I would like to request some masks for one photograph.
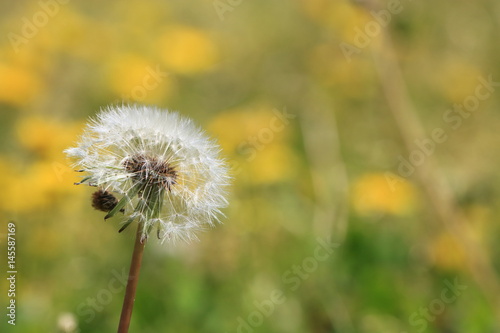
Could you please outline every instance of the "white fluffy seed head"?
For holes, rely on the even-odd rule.
[[[143,223],[143,239],[153,227],[157,228],[159,238],[163,240],[189,240],[195,238],[197,231],[218,221],[223,207],[227,206],[226,191],[230,181],[227,164],[219,157],[220,147],[189,119],[182,117],[177,113],[150,107],[133,105],[129,106],[109,107],[99,113],[95,119],[91,120],[76,147],[66,149],[65,153],[75,160],[74,166],[86,172],[85,176],[87,184],[128,197],[136,189],[140,188],[136,197],[131,199],[125,211],[127,221],[132,217]]]

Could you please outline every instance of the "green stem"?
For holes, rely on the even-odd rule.
[[[141,242],[142,231],[144,221],[138,224],[135,242],[129,274],[124,300],[120,321],[118,329],[118,333],[127,333],[129,328],[135,297],[141,264],[146,240]]]

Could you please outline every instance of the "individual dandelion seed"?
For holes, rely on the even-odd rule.
[[[226,190],[229,180],[227,164],[219,157],[220,147],[210,139],[190,120],[181,116],[177,113],[160,110],[156,108],[136,105],[130,106],[109,107],[101,112],[90,122],[76,147],[65,150],[66,154],[76,160],[74,166],[87,174],[79,184],[83,183],[104,188],[123,196],[108,213],[105,218],[110,218],[126,206],[133,206],[127,212],[124,222],[124,228],[134,221],[143,222],[142,240],[146,239],[151,230],[155,227],[161,241],[178,239],[189,240],[195,238],[197,231],[219,220],[220,210],[227,205]]]
[[[125,220],[119,232],[123,230],[134,221],[138,222],[136,237],[118,332],[123,333],[128,332],[136,291],[143,252],[148,235],[152,229],[156,228],[158,237],[163,241],[180,239],[188,240],[196,237],[196,232],[208,225],[212,225],[219,220],[221,209],[227,205],[226,190],[230,179],[227,164],[219,157],[220,147],[210,139],[190,120],[175,113],[144,106],[122,106],[108,108],[99,113],[89,124],[76,147],[65,150],[66,154],[76,160],[74,166],[86,174],[77,185],[86,184],[100,188],[92,196],[94,208],[107,212],[105,219],[112,217],[126,206],[132,206],[125,212]],[[121,199],[117,199],[111,192],[121,194]]]

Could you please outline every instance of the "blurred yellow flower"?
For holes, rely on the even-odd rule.
[[[3,175],[0,181],[0,185],[6,190],[1,192],[0,197],[0,209],[9,212],[14,212],[29,211],[46,208],[56,200],[73,191],[73,187],[67,185],[75,179],[73,170],[65,165],[63,160],[39,162],[26,166],[16,162],[4,158],[0,160],[0,171]]]
[[[29,116],[21,118],[16,126],[16,130],[19,143],[25,148],[36,154],[39,157],[51,159],[63,157],[63,149],[75,140],[83,125],[81,124],[62,123],[48,119],[45,119],[38,116]]]
[[[74,8],[71,3],[53,7],[55,12],[50,17],[46,25],[37,25],[31,20],[33,32],[29,38],[23,39],[23,42],[15,48],[14,56],[21,59],[28,60],[33,64],[38,63],[37,68],[44,66],[47,69],[47,62],[53,62],[49,65],[60,66],[60,54],[70,55],[80,60],[103,61],[103,57],[109,54],[110,44],[115,41],[111,33],[112,29],[108,21],[99,21]],[[33,2],[25,12],[40,13],[39,18],[43,18],[40,3]],[[21,32],[17,26],[14,30]],[[41,59],[29,59],[33,57],[38,57]]]
[[[39,30],[39,36],[36,36],[44,46],[54,51],[70,51],[74,48],[80,45],[85,33],[89,33],[85,29],[90,26],[83,15],[76,11],[72,10],[70,6],[60,7],[59,15],[55,15],[49,24]]]
[[[354,183],[352,193],[352,203],[356,211],[361,214],[380,213],[385,213],[399,215],[403,215],[411,211],[415,203],[415,190],[413,185],[406,180],[392,174],[375,173],[371,173],[360,176]]]
[[[482,204],[476,203],[471,204],[464,208],[464,211],[468,219],[471,223],[468,232],[477,242],[482,243],[486,242],[489,235],[494,231],[493,229],[495,225],[494,220],[494,214],[491,208]]]
[[[158,43],[159,51],[164,62],[168,69],[183,74],[193,74],[210,69],[214,64],[217,58],[217,50],[215,45],[209,35],[203,31],[195,28],[184,26],[174,26],[167,29],[160,37]]]
[[[66,53],[77,58],[93,61],[103,61],[103,57],[109,54],[110,43],[113,43],[112,29],[108,22],[102,22],[89,17],[78,11],[73,9],[70,3],[62,7],[60,13],[54,17],[47,29],[42,29],[40,35],[40,41],[51,50]]]
[[[157,64],[154,64],[146,59],[136,55],[122,55],[109,62],[110,66],[108,70],[109,85],[113,92],[123,101],[158,103],[165,101],[171,94],[174,88],[173,83],[168,73]]]
[[[476,66],[454,57],[450,57],[443,61],[442,66],[438,66],[439,70],[434,73],[435,77],[435,80],[439,85],[438,89],[441,90],[445,98],[454,103],[462,103],[468,96],[473,95],[478,84],[477,77],[482,75],[480,71]]]
[[[11,200],[11,198],[18,195],[18,191],[20,190],[20,186],[15,187],[11,186],[18,180],[22,180],[21,174],[18,170],[18,166],[13,161],[1,156],[0,159],[0,173],[3,177],[0,177],[0,185],[3,190],[4,191],[0,191],[0,211],[16,211],[16,209],[9,209],[10,203],[5,200]]]
[[[364,25],[372,19],[364,8],[349,1],[343,0],[334,1],[328,0],[302,0],[303,7],[306,13],[311,19],[332,30],[342,39],[347,42],[352,43],[356,35],[356,31],[355,28],[364,29]]]
[[[466,254],[462,244],[456,240],[453,236],[448,233],[443,232],[432,241],[429,246],[429,255],[434,265],[440,268],[450,270],[462,270],[466,268]]]
[[[253,107],[247,107],[225,111],[216,116],[208,125],[208,130],[216,134],[221,145],[225,151],[234,151],[240,148],[241,144],[246,142],[252,137],[257,135],[262,129],[271,127],[271,121],[276,115],[280,111],[264,105],[260,105]],[[275,131],[273,138],[273,142],[283,142],[286,138],[289,132],[288,128],[284,127],[282,131]]]
[[[33,73],[23,68],[0,63],[0,102],[4,102],[16,106],[22,106],[34,98],[40,90],[41,86],[40,82],[37,76]]]
[[[227,111],[214,118],[207,129],[217,137],[224,151],[231,155],[230,162],[236,175],[241,173],[243,178],[249,179],[254,183],[270,183],[288,179],[294,175],[298,168],[298,164],[288,141],[290,130],[290,121],[285,115],[291,116],[286,111],[274,109],[266,106],[261,106],[253,108],[244,108]]]
[[[353,56],[351,61],[347,61],[337,45],[331,44],[321,44],[314,47],[310,50],[308,62],[312,74],[323,84],[329,86],[334,85],[336,90],[344,96],[349,97],[365,97],[366,91],[363,87],[373,76],[371,69],[372,65],[370,61],[363,57]]]
[[[4,197],[0,199],[2,208],[14,212],[41,209],[48,206],[56,200],[72,191],[71,182],[75,180],[74,172],[68,165],[62,150],[74,141],[81,129],[81,124],[64,123],[33,116],[28,117],[22,117],[16,125],[16,132],[20,146],[29,151],[34,158],[26,162],[22,160],[12,160],[8,158],[0,158],[0,171],[3,176],[0,185],[7,190],[2,193]]]
[[[248,163],[248,175],[253,183],[262,184],[277,182],[291,178],[298,170],[298,165],[299,165],[295,156],[288,146],[281,144],[275,144],[267,147],[256,155],[255,161]]]

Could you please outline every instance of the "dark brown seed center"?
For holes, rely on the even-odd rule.
[[[177,172],[173,166],[165,161],[159,159],[155,157],[151,157],[143,154],[137,154],[127,158],[124,162],[123,165],[126,171],[134,174],[133,178],[146,184],[157,184],[166,188],[171,191],[172,186],[176,184]]]

